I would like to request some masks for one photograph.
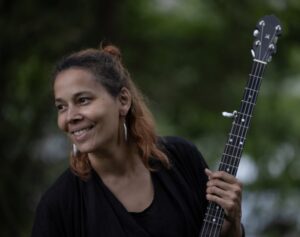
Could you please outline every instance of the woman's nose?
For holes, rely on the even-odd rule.
[[[75,123],[80,120],[82,119],[82,114],[81,116],[80,112],[78,108],[75,107],[77,106],[70,106],[68,110],[67,117],[67,122],[70,123]]]

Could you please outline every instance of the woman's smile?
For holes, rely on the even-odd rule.
[[[72,138],[72,140],[74,140],[78,143],[85,141],[89,136],[89,135],[92,131],[94,127],[94,125],[92,125],[90,126],[82,128],[79,128],[71,130],[71,133],[70,131]]]

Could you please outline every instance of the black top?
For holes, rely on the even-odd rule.
[[[201,155],[195,146],[191,143],[183,139],[175,137],[166,137],[160,140],[160,145],[170,160],[172,165],[170,169],[161,168],[151,174],[154,183],[155,193],[155,197],[152,203],[147,209],[140,213],[129,213],[125,208],[105,185],[97,174],[93,171],[91,176],[87,181],[83,181],[73,174],[69,169],[64,172],[47,192],[43,196],[37,208],[35,221],[32,232],[32,237],[135,237],[160,237],[174,236],[197,237],[199,234],[207,204],[205,196],[207,177],[203,171],[207,166]]]
[[[130,214],[140,226],[147,232],[152,236],[176,237],[180,237],[184,236],[184,229],[182,223],[184,223],[184,219],[183,217],[177,209],[177,205],[173,198],[171,194],[165,191],[166,190],[156,173],[152,173],[152,179],[154,187],[154,198],[150,206],[143,211],[137,213],[135,212]]]

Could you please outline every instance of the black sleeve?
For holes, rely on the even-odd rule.
[[[35,219],[32,231],[32,237],[60,237],[64,236],[62,232],[60,220],[58,211],[54,204],[55,203],[49,203],[49,200],[45,197],[43,197],[40,202],[37,208],[36,212]]]
[[[77,200],[79,199],[80,195],[78,189],[78,185],[77,178],[72,174],[70,170],[65,171],[45,193],[42,197],[40,201],[36,210],[35,218],[32,230],[32,237],[74,237],[80,236],[80,220],[79,222],[81,216],[79,212],[80,211],[80,207]]]

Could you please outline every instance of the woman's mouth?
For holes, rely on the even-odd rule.
[[[95,126],[93,125],[90,126],[85,128],[83,128],[76,130],[72,131],[71,133],[74,138],[77,142],[79,142],[83,141],[86,137],[86,136],[90,130]]]

